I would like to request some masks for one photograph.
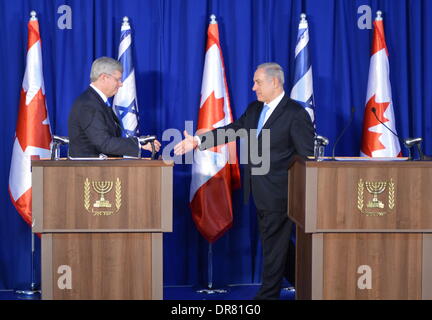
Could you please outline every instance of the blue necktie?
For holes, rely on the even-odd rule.
[[[257,132],[256,134],[258,138],[258,136],[261,131],[264,124],[264,122],[266,114],[270,108],[269,109],[268,105],[264,104],[263,108],[260,115],[257,127]]]
[[[107,100],[105,103],[108,107],[111,107],[111,105],[108,99]]]

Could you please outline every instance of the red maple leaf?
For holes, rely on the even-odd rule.
[[[28,146],[38,147],[39,148],[50,149],[51,136],[49,124],[42,124],[47,118],[47,113],[45,103],[45,97],[40,89],[27,106],[26,103],[26,92],[21,90],[20,102],[18,118],[17,122],[16,135],[21,147],[24,152]]]
[[[213,91],[210,96],[206,100],[203,105],[200,109],[198,119],[198,124],[197,128],[201,134],[214,129],[214,125],[225,118],[225,114],[223,109],[224,103],[224,97],[216,99]],[[207,149],[213,152],[220,152],[222,146],[218,146],[213,148]]]
[[[369,129],[380,124],[380,123],[377,119],[373,113],[372,108],[375,108],[375,113],[379,119],[384,123],[389,121],[389,119],[385,118],[384,114],[386,110],[390,104],[390,102],[386,102],[380,103],[376,102],[376,95],[373,95],[366,105],[364,116],[363,129],[362,147],[361,148],[362,152],[372,158],[372,152],[379,150],[385,149],[385,146],[379,141],[379,137],[383,134],[370,131]]]

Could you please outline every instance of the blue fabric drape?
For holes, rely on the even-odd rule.
[[[52,129],[56,134],[67,135],[67,119],[73,101],[88,85],[92,60],[103,55],[117,58],[122,18],[128,15],[133,32],[133,49],[141,133],[162,135],[164,129],[175,128],[183,132],[186,120],[197,121],[207,30],[210,13],[217,16],[233,113],[236,120],[255,97],[251,89],[254,68],[262,62],[275,61],[281,64],[286,73],[286,93],[291,91],[294,68],[294,52],[300,12],[306,12],[309,24],[311,57],[314,79],[315,111],[317,131],[331,140],[326,154],[330,155],[333,143],[350,116],[351,108],[355,107],[354,121],[336,149],[338,155],[357,156],[359,152],[369,65],[372,30],[359,30],[357,25],[359,5],[370,5],[374,19],[376,10],[382,9],[389,53],[390,73],[397,132],[403,137],[423,136],[425,153],[432,153],[431,124],[432,80],[432,41],[430,37],[432,30],[432,2],[426,0],[183,0],[13,0],[0,0],[0,29],[2,33],[0,44],[0,86],[1,134],[0,190],[3,195],[0,216],[0,289],[11,289],[30,282],[30,239],[29,228],[12,207],[7,190],[10,162],[18,109],[19,94],[24,73],[27,42],[27,24],[31,10],[37,10],[42,40],[43,63],[47,103]],[[164,285],[204,285],[207,280],[207,242],[199,235],[192,221],[188,204],[191,165],[177,165],[174,170],[174,212],[173,233],[164,235]],[[213,247],[214,280],[215,284],[255,283],[260,281],[261,256],[254,208],[252,204],[244,207],[241,190],[233,194],[234,225]],[[59,29],[57,23],[61,15],[57,11],[62,4],[72,8],[72,29]],[[152,186],[142,185],[138,193]]]

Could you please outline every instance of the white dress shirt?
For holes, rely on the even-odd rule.
[[[89,85],[98,93],[105,103],[106,103],[108,99],[104,93],[92,84]]]
[[[266,122],[269,118],[282,99],[285,93],[284,90],[282,93],[270,102],[269,103],[265,103],[269,108],[269,109],[266,114],[264,119],[263,126],[264,126]]]

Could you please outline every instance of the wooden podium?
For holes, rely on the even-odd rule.
[[[32,178],[33,232],[41,233],[42,249],[42,299],[163,299],[163,291],[162,232],[172,232],[172,175],[173,163],[156,160],[134,160],[116,159],[99,161],[73,161],[69,160],[51,161],[32,161]]]
[[[296,223],[296,295],[296,299],[432,299],[432,162],[384,161],[305,161],[297,158],[289,169],[288,210],[290,218]]]

